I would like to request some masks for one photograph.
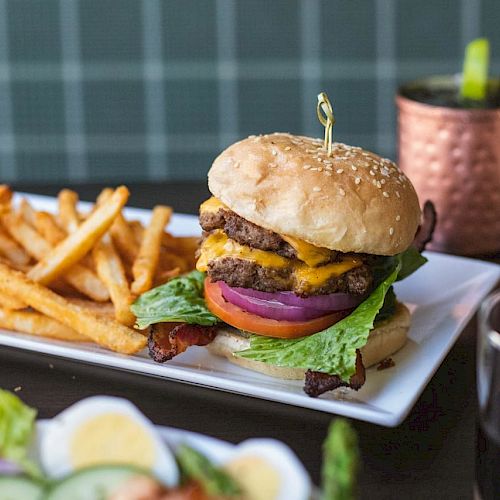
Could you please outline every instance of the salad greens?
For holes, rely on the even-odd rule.
[[[188,274],[174,279],[141,295],[130,307],[137,319],[136,327],[143,329],[154,323],[167,322],[181,322],[209,326],[213,325],[220,320],[207,309],[203,296],[204,274],[197,271],[193,271]]]
[[[394,257],[401,262],[401,268],[398,274],[397,281],[400,281],[406,278],[417,270],[429,260],[420,253],[415,247],[411,246],[404,252]]]
[[[322,500],[352,500],[356,498],[356,490],[357,474],[359,470],[360,462],[357,433],[346,419],[337,418],[330,425],[327,437],[323,445],[322,486]]]
[[[213,465],[206,457],[196,450],[183,444],[177,449],[176,456],[182,476],[188,480],[193,480],[199,482],[207,495],[220,496],[230,496],[237,495],[241,493],[240,489],[237,484],[224,470]]]
[[[28,451],[34,431],[34,423],[36,416],[36,411],[23,403],[20,398],[8,391],[0,389],[0,458],[11,462],[17,465],[26,473],[34,477],[40,477],[41,474],[38,468],[27,456]]]

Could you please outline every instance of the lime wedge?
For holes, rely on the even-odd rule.
[[[470,42],[467,46],[465,52],[465,56],[463,68],[463,76],[461,90],[461,96],[462,100],[471,100],[480,101],[486,98],[487,91],[489,60],[489,41],[485,38],[479,38]]]

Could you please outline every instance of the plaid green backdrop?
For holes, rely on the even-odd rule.
[[[249,134],[270,131],[288,131],[319,136],[321,132],[315,113],[316,93],[326,89],[334,105],[337,121],[334,130],[335,139],[361,145],[390,157],[395,157],[395,127],[394,92],[400,82],[431,73],[447,73],[459,71],[465,42],[479,35],[489,36],[496,57],[493,70],[500,70],[500,2],[496,0],[323,0],[0,0],[0,173],[3,181],[55,182],[74,181],[117,181],[203,178],[215,155],[230,143]]]

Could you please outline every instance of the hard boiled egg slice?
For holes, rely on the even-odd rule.
[[[243,497],[247,500],[309,500],[311,493],[311,483],[307,471],[289,447],[278,441],[270,439],[251,439],[240,444],[232,456],[222,467],[235,479],[242,489]]]
[[[59,478],[75,470],[89,466],[103,464],[126,464],[138,466],[151,471],[160,481],[169,486],[178,485],[179,473],[174,456],[161,439],[154,426],[134,405],[124,399],[105,396],[97,396],[82,400],[62,412],[51,421],[41,437],[40,453],[42,465],[49,476]]]

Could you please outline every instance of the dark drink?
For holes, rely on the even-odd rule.
[[[492,436],[478,424],[476,438],[476,489],[477,497],[483,500],[496,500],[500,498],[500,441],[495,441],[495,436]]]
[[[500,82],[497,80],[491,80],[486,97],[483,101],[475,101],[461,98],[459,94],[459,87],[456,81],[446,78],[442,78],[436,77],[432,80],[423,80],[407,84],[400,88],[400,95],[409,99],[426,104],[450,108],[473,109],[498,109],[500,106]]]

